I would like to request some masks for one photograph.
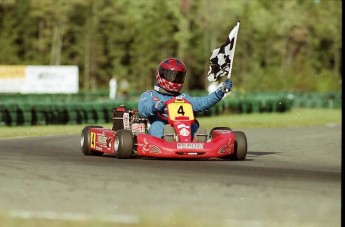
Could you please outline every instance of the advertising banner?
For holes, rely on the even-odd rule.
[[[78,93],[79,89],[79,71],[77,66],[14,66],[6,65],[4,66],[0,66],[0,93],[13,93],[32,94],[43,93],[47,94],[64,93]]]

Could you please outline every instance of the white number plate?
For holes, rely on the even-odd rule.
[[[204,145],[205,144],[199,143],[177,143],[177,148],[180,149],[203,149]]]

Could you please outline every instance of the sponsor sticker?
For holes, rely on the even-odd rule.
[[[204,144],[202,143],[177,143],[177,148],[180,149],[202,149],[204,148]]]
[[[133,123],[131,126],[133,134],[134,133],[145,133],[145,124],[143,123]]]
[[[111,137],[107,137],[107,135],[103,132],[102,134],[98,134],[97,140],[98,144],[98,145],[108,148],[110,148]]]
[[[123,115],[123,121],[124,129],[130,129],[129,120],[129,113],[126,113],[126,111]]]
[[[190,127],[184,124],[179,124],[177,127],[178,129],[183,128],[188,128]]]
[[[92,132],[91,132],[90,136],[91,140],[90,146],[91,148],[95,148],[96,146],[96,133]]]
[[[188,136],[190,134],[189,130],[185,129],[187,128],[182,128],[179,133],[181,136]]]

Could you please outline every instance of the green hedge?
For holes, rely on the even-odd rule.
[[[79,124],[86,123],[90,124],[95,123],[107,123],[112,121],[112,116],[113,108],[128,102],[103,100],[105,101],[83,102],[66,102],[62,103],[46,102],[32,102],[28,103],[24,102],[4,102],[0,103],[0,120],[1,125],[9,126],[26,125],[40,125],[63,124]],[[132,107],[134,103],[127,103],[131,105]]]
[[[125,105],[130,109],[137,109],[137,104],[138,96],[133,97],[129,100],[120,99],[114,100],[109,100],[104,93],[82,94],[68,95],[63,94],[53,95],[32,95],[2,94],[0,97],[0,125],[10,126],[23,125],[44,125],[57,124],[108,123],[112,121],[112,116],[113,108],[121,105]],[[295,107],[302,108],[341,108],[341,94],[336,92],[332,93],[299,93],[267,92],[244,94],[232,92],[208,111],[201,113],[196,113],[196,116],[212,116],[231,113],[241,114],[246,113],[281,112],[285,112],[290,110]],[[195,97],[207,95],[207,93],[195,91],[188,93]]]

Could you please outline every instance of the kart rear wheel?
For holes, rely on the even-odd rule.
[[[102,156],[103,154],[103,152],[96,151],[90,150],[90,145],[91,141],[90,134],[90,129],[93,128],[104,128],[101,126],[85,126],[81,133],[81,151],[82,151],[84,155],[89,155]]]
[[[244,160],[246,156],[247,152],[247,142],[246,135],[241,131],[233,131],[233,132],[235,135],[235,142],[234,153],[229,156],[229,159],[234,160]]]
[[[120,129],[116,131],[114,143],[114,151],[116,158],[121,159],[131,158],[133,151],[133,149],[134,141],[132,132],[130,130]]]

